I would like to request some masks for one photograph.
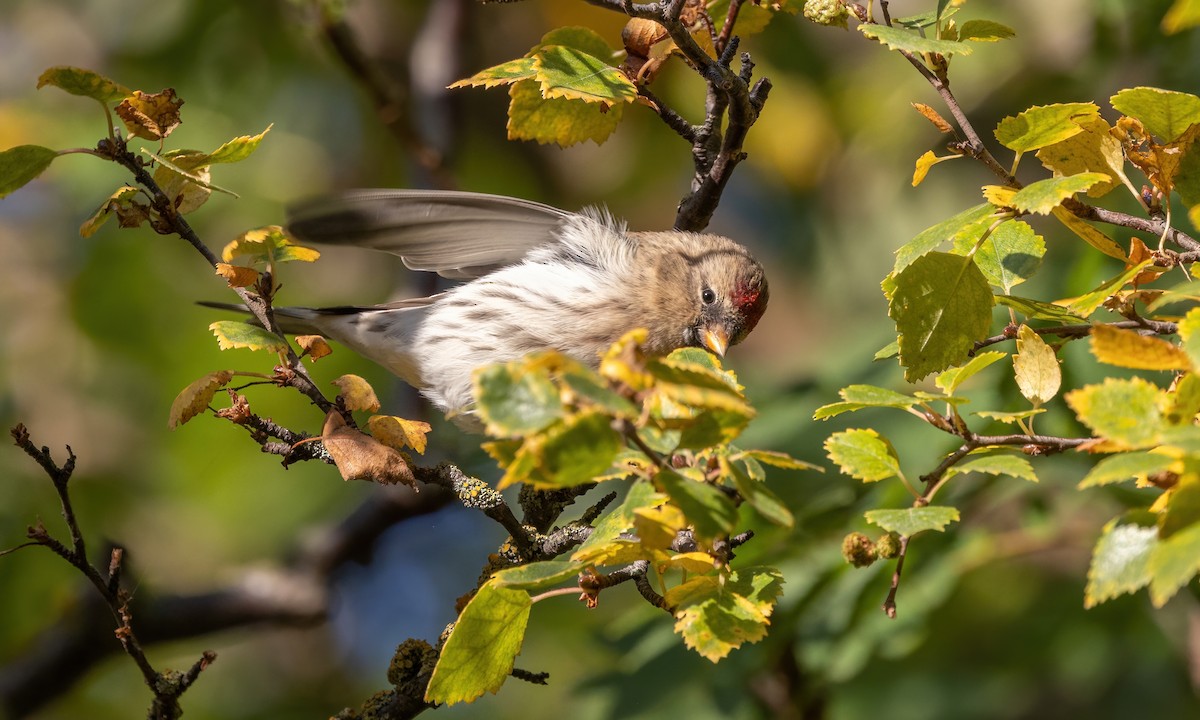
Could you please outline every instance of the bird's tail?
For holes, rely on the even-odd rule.
[[[311,308],[297,307],[274,307],[273,311],[278,327],[283,333],[291,335],[325,334],[314,321],[328,312]],[[205,301],[198,301],[197,304],[206,307],[235,312],[245,315],[251,314],[247,308],[239,304]]]

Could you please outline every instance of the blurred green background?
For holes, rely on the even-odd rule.
[[[890,718],[1199,717],[1200,707],[1188,668],[1188,639],[1200,647],[1200,616],[1190,593],[1153,612],[1143,593],[1085,611],[1082,600],[1089,553],[1102,524],[1123,505],[1147,501],[1139,493],[1073,490],[1086,465],[1074,457],[1039,460],[1041,484],[970,476],[945,491],[964,517],[947,535],[914,540],[894,622],[879,611],[892,568],[849,569],[838,556],[841,536],[864,527],[863,510],[908,502],[896,484],[867,488],[836,474],[775,473],[769,482],[797,513],[798,529],[787,534],[747,518],[761,533],[738,557],[781,566],[788,582],[769,637],[714,666],[684,649],[667,618],[625,588],[607,593],[595,611],[563,598],[537,604],[518,667],[553,673],[547,689],[515,682],[471,705],[439,709],[438,718]],[[217,316],[192,301],[233,299],[190,247],[175,238],[108,227],[84,241],[77,227],[126,178],[117,166],[73,154],[0,204],[0,425],[22,423],[61,460],[69,443],[81,458],[72,491],[92,549],[109,540],[126,545],[139,586],[147,592],[201,592],[273,564],[376,491],[313,463],[282,469],[230,424],[204,417],[170,432],[166,413],[176,392],[207,371],[228,367],[269,372],[269,359],[244,351],[220,352],[206,326]],[[783,15],[743,46],[775,88],[710,228],[749,244],[770,270],[771,311],[730,360],[761,413],[743,440],[825,465],[822,440],[848,423],[877,427],[891,438],[910,477],[929,471],[951,444],[942,434],[889,410],[815,425],[810,414],[850,381],[901,387],[897,365],[870,358],[894,336],[877,283],[891,267],[891,252],[924,228],[978,201],[978,186],[993,180],[968,160],[938,165],[920,189],[909,186],[914,159],[941,139],[908,103],[941,104],[906,61],[857,35]],[[202,239],[217,249],[245,229],[283,221],[283,204],[308,195],[359,186],[419,186],[430,182],[327,46],[308,3],[281,0],[6,0],[0,4],[0,148],[31,142],[56,148],[92,146],[104,133],[103,117],[92,102],[34,85],[43,68],[66,64],[87,67],[146,92],[173,86],[184,100],[183,123],[166,145],[211,150],[233,136],[274,128],[249,162],[218,168],[213,180],[242,197],[215,196],[190,218]],[[346,17],[387,72],[412,75],[434,89],[433,100],[415,97],[415,123],[450,150],[449,169],[460,188],[524,196],[570,209],[601,202],[638,229],[667,228],[691,177],[689,149],[648,110],[635,107],[608,143],[563,149],[506,141],[504,90],[439,92],[447,82],[522,54],[553,26],[588,25],[619,47],[620,16],[568,0],[483,5],[467,0],[348,0]],[[450,509],[394,527],[368,563],[338,572],[330,622],[312,629],[246,628],[150,649],[155,666],[185,668],[207,647],[220,655],[183,700],[189,718],[323,718],[383,687],[394,645],[411,636],[434,640],[503,533],[482,515]],[[1112,120],[1106,98],[1120,88],[1144,85],[1200,93],[1200,45],[1194,32],[1165,38],[1158,26],[1169,0],[974,0],[961,15],[1002,20],[1018,37],[953,61],[952,87],[984,137],[1000,118],[1035,104],[1094,100]],[[76,613],[85,590],[77,573],[40,548],[0,557],[0,664],[20,664],[45,630]],[[342,250],[307,268],[287,267],[279,303],[312,305],[373,302],[430,288],[389,258]],[[115,655],[36,718],[127,718],[143,716],[150,698],[129,658]],[[17,545],[37,518],[63,536],[52,486],[27,457],[0,444],[0,548]],[[1047,224],[1047,264],[1023,294],[1052,300],[1089,289],[1116,268]],[[420,414],[411,394],[379,369],[341,350],[312,369],[319,383],[353,371],[371,380],[395,414]],[[701,117],[703,86],[677,62],[656,83],[654,91],[692,120]],[[487,478],[495,475],[471,439],[446,426],[434,435],[430,459],[453,458]],[[255,410],[315,431],[314,415],[289,394],[250,391]],[[983,375],[972,390],[980,407],[1016,407],[1015,387]],[[461,24],[455,45],[419,44],[432,7]],[[1082,347],[1069,349],[1065,388],[1099,377]],[[1067,414],[1056,410],[1039,426],[1046,432],[1079,433]],[[932,9],[935,1],[895,1],[894,17]]]

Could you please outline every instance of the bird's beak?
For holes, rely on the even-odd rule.
[[[704,347],[719,357],[724,357],[728,347],[728,334],[725,329],[719,326],[711,326],[704,328],[701,332],[701,341]]]

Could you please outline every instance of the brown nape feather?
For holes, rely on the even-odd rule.
[[[699,330],[706,326],[721,326],[727,333],[730,345],[740,342],[755,326],[765,310],[768,297],[767,285],[763,269],[749,254],[745,247],[718,235],[646,232],[633,234],[639,243],[635,305],[640,316],[635,323],[648,328],[647,350],[654,354],[664,354],[679,347],[700,345]],[[714,292],[714,301],[706,304],[701,297],[706,288]]]

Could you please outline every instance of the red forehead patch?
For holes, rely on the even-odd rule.
[[[731,299],[743,319],[743,329],[742,336],[750,332],[756,325],[764,313],[769,295],[765,279],[762,275],[756,275],[739,283]]]

